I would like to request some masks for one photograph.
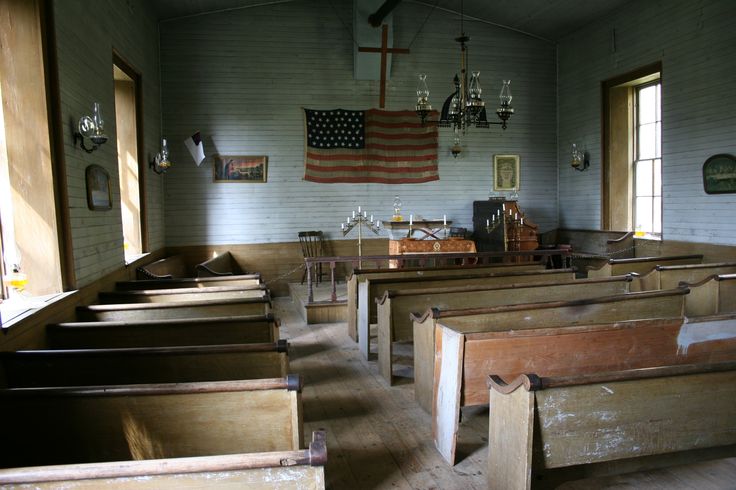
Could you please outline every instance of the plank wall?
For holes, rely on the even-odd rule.
[[[736,245],[736,221],[733,217],[736,194],[706,195],[703,190],[702,165],[709,156],[721,153],[736,154],[735,124],[736,96],[731,80],[736,76],[736,57],[733,52],[736,41],[733,20],[736,16],[736,2],[730,0],[676,1],[662,2],[633,2],[604,18],[562,39],[559,44],[559,102],[559,194],[561,227],[598,229],[600,224],[601,146],[601,82],[657,61],[662,61],[663,238],[667,240]],[[573,141],[591,154],[591,168],[585,172],[574,171],[570,165],[570,149]]]
[[[498,125],[487,129],[470,129],[464,140],[465,150],[457,160],[450,155],[451,129],[440,129],[439,182],[410,185],[361,184],[318,184],[303,181],[304,125],[301,107],[366,109],[378,106],[379,82],[353,79],[353,38],[344,25],[352,26],[352,2],[319,0],[307,2],[288,2],[161,22],[163,122],[175,166],[166,176],[166,246],[245,244],[296,242],[298,230],[322,230],[330,240],[341,241],[340,224],[359,205],[379,219],[389,219],[395,194],[403,200],[405,216],[440,218],[444,214],[458,226],[472,228],[472,201],[487,198],[492,187],[492,155],[519,154],[521,159],[520,207],[544,230],[557,227],[556,178],[555,45],[486,24],[466,20],[465,27],[472,40],[469,45],[469,65],[480,72],[484,96],[489,108],[489,120],[494,118],[502,79],[510,79],[515,112],[505,133]],[[411,54],[393,56],[392,77],[387,86],[387,110],[414,109],[417,74],[427,72],[431,103],[438,109],[452,90],[452,78],[459,67],[458,16],[437,9],[419,31],[432,6],[404,1],[393,12],[395,47],[410,47]],[[212,154],[269,156],[267,184],[212,183]],[[197,168],[181,141],[200,130],[207,159]]]
[[[117,161],[112,54],[114,49],[138,71],[142,73],[144,144],[150,158],[158,152],[160,143],[160,111],[158,45],[158,27],[151,8],[144,0],[81,0],[77,1],[55,0],[53,4],[55,22],[62,118],[64,130],[64,156],[66,165],[75,270],[78,286],[85,286],[118,269],[124,265],[123,241]],[[160,250],[164,245],[163,218],[163,178],[151,172],[145,164],[146,194],[148,209],[149,250]],[[79,116],[91,114],[93,102],[100,102],[109,141],[90,155],[74,145],[73,136]],[[85,168],[91,164],[101,165],[110,173],[114,207],[108,211],[90,211],[87,206],[85,180]]]

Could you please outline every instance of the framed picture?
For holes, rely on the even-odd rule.
[[[215,155],[214,160],[213,174],[214,176],[213,182],[218,183],[236,182],[239,183],[265,183],[267,180],[267,156],[243,156]]]
[[[519,155],[494,155],[493,160],[494,185],[493,186],[494,191],[509,191],[518,190],[520,185],[520,162]]]
[[[108,210],[112,209],[112,198],[109,173],[101,166],[92,164],[88,166],[85,173],[86,177],[87,201],[89,210]]]
[[[736,157],[728,154],[717,154],[707,159],[703,166],[703,181],[704,189],[707,194],[736,193]]]

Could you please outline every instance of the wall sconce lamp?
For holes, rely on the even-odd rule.
[[[576,143],[572,143],[572,156],[571,165],[575,170],[582,171],[586,170],[590,166],[589,158],[588,154],[584,151],[577,149]]]
[[[105,143],[108,139],[104,131],[104,122],[99,104],[96,101],[93,105],[93,111],[92,116],[85,115],[80,118],[78,124],[78,131],[74,133],[74,142],[79,141],[80,147],[88,153],[91,153]],[[92,142],[92,146],[88,148],[85,144],[85,138],[89,138]]]
[[[155,156],[154,160],[150,161],[149,166],[154,172],[160,175],[166,172],[172,165],[169,159],[169,152],[166,138],[162,138],[161,149],[159,153]]]

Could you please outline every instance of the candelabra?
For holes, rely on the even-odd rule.
[[[358,232],[358,256],[362,258],[362,229],[364,225],[377,236],[380,231],[380,222],[377,218],[374,222],[373,215],[370,215],[370,219],[368,219],[368,215],[366,211],[362,211],[359,205],[356,216],[356,211],[352,211],[352,217],[348,217],[345,223],[341,223],[341,228],[343,236],[345,236],[357,226]],[[362,261],[359,260],[359,267],[362,267]]]
[[[496,230],[499,226],[504,225],[503,231],[504,251],[508,251],[508,247],[509,239],[508,234],[509,232],[513,235],[509,238],[513,243],[518,243],[521,233],[521,229],[524,224],[524,216],[519,217],[518,213],[514,213],[510,208],[506,213],[505,203],[502,211],[500,208],[497,213],[486,220],[486,232],[489,234]]]

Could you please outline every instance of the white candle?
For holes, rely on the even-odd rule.
[[[413,214],[410,214],[410,218],[409,223],[410,227],[413,223]]]
[[[346,224],[347,224],[349,225],[351,217],[350,219],[349,215],[346,219]]]
[[[376,220],[376,228],[380,228],[380,224],[381,224],[379,220]]]
[[[373,222],[374,220],[374,218],[372,214],[370,217],[370,221]]]
[[[443,215],[443,225],[444,225],[448,224],[446,222],[446,215]]]
[[[341,223],[341,230],[343,230],[344,232],[345,224],[343,223]]]
[[[523,227],[524,222],[524,218],[522,217],[520,221],[520,223]]]
[[[363,217],[366,218],[367,218],[367,212],[365,211],[363,211]]]
[[[505,207],[505,203],[502,204],[503,210],[504,214],[506,209]]]
[[[497,212],[498,217],[500,218],[501,214],[501,209],[498,209]]]
[[[358,212],[360,215],[361,211],[361,206],[359,206],[358,208]]]
[[[518,213],[514,213],[514,220],[518,220]]]
[[[487,227],[491,226],[490,225],[490,221],[491,220],[487,219]]]
[[[355,211],[352,211],[352,218],[355,218]]]

